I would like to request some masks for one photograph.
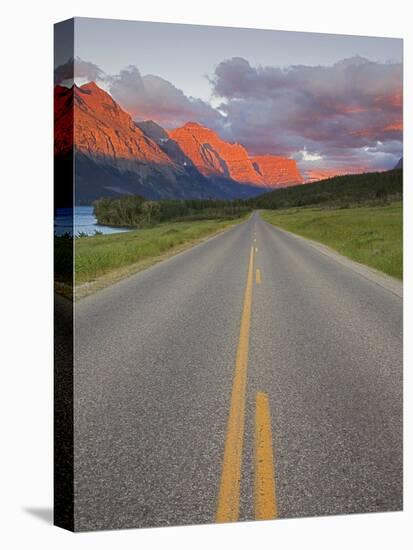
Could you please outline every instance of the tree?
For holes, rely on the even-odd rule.
[[[155,221],[159,221],[160,209],[160,204],[154,201],[146,201],[141,205],[141,209],[145,219],[147,225],[151,225],[151,223]]]

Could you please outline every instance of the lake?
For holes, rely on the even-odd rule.
[[[54,222],[54,231],[55,235],[59,236],[66,233],[78,235],[81,233],[89,235],[94,235],[96,231],[106,234],[130,231],[126,228],[115,228],[98,224],[92,206],[75,206],[73,210],[69,208],[65,208],[57,209],[57,211]],[[73,223],[74,227],[72,227],[72,216],[73,218]]]

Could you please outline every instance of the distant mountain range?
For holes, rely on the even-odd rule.
[[[214,131],[195,122],[189,122],[180,128],[168,131],[152,121],[136,122],[115,102],[111,96],[92,82],[79,87],[55,86],[55,158],[56,206],[69,206],[72,202],[72,186],[73,162],[76,181],[75,196],[76,204],[90,204],[93,200],[106,196],[112,197],[128,194],[139,194],[150,199],[175,198],[248,198],[273,189],[303,183],[303,179],[294,160],[271,155],[251,157],[242,145],[229,143],[221,139]]]

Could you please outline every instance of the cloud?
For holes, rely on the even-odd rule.
[[[195,121],[217,130],[228,137],[224,115],[205,101],[187,95],[168,81],[156,75],[142,75],[137,67],[133,65],[126,66],[117,75],[109,75],[95,64],[76,57],[69,60],[55,69],[55,84],[71,85],[74,79],[78,86],[93,80],[110,93],[115,100],[136,120],[152,119],[168,128],[178,127],[189,121]]]
[[[158,76],[150,75],[142,76],[136,66],[131,65],[121,70],[118,75],[111,77],[109,88],[111,94],[136,120],[153,119],[168,127],[177,127],[189,121],[196,121],[214,128],[220,127],[223,122],[223,117],[218,111],[202,100],[187,96],[180,90],[168,81]]]
[[[305,147],[302,151],[298,151],[297,156],[302,159],[300,160],[312,162],[319,161],[323,158],[321,154],[315,153],[308,153],[307,149]]]
[[[350,165],[381,169],[392,166],[402,152],[402,65],[394,63],[376,63],[356,55],[331,66],[292,66],[284,69],[275,67],[252,67],[248,61],[242,58],[234,58],[223,61],[217,66],[211,79],[214,95],[222,100],[220,110],[226,115],[234,136],[253,153],[268,153],[273,152],[295,156],[303,166],[312,161],[311,156],[320,156],[319,165],[340,164],[345,170]],[[386,143],[390,141],[399,145],[392,153],[364,149],[365,147],[376,148],[377,142]]]
[[[70,85],[73,81],[73,77],[80,84],[91,81],[100,82],[106,81],[108,77],[96,64],[83,60],[78,57],[74,58],[68,59],[66,63],[57,67],[54,72],[54,83],[63,85],[67,84]]]
[[[55,83],[69,84],[74,70],[76,84],[93,80],[109,92],[117,102],[137,120],[152,119],[167,128],[179,127],[189,121],[196,121],[218,131],[222,138],[243,144],[251,154],[272,154],[289,156],[296,159],[303,172],[313,171],[315,167],[320,171],[358,171],[384,169],[394,166],[402,154],[402,65],[398,63],[378,63],[356,56],[328,66],[253,67],[247,60],[239,57],[225,60],[218,64],[213,75],[209,78],[214,96],[214,107],[207,102],[187,95],[170,82],[157,75],[142,75],[136,66],[130,64],[115,75],[108,75],[94,63],[77,58],[69,60],[55,70]]]

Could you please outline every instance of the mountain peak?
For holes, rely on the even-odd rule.
[[[188,121],[188,122],[184,124],[183,128],[190,129],[206,129],[210,130],[210,129],[203,126],[200,123],[192,121]]]
[[[79,89],[84,90],[82,91],[88,90],[92,92],[103,92],[103,91],[94,81],[90,81],[90,82],[84,84],[79,87]]]
[[[295,160],[284,157],[266,154],[253,157],[251,159],[255,168],[262,176],[267,186],[272,188],[275,187],[284,187],[303,183],[303,179]]]
[[[75,148],[78,159],[85,162],[84,168],[94,162],[96,166],[117,171],[117,177],[110,171],[98,177],[119,182],[108,188],[110,193],[120,192],[119,180],[133,178],[138,188],[148,182],[148,192],[160,196],[185,196],[185,192],[180,187],[179,181],[197,196],[208,196],[213,188],[219,196],[251,194],[251,187],[260,188],[291,185],[302,180],[294,160],[270,155],[250,158],[248,152],[241,144],[228,142],[222,139],[216,131],[191,120],[180,128],[167,131],[152,120],[135,122],[107,92],[92,81],[80,86],[74,85],[70,88],[55,86],[55,149],[57,154],[65,154]],[[153,182],[159,182],[158,190],[155,194],[152,188]]]
[[[169,136],[176,141],[186,156],[188,156],[196,167],[204,176],[221,177],[225,177],[230,178],[238,182],[261,186],[263,182],[261,175],[256,171],[249,158],[247,151],[242,145],[229,143],[221,139],[217,133],[213,130],[191,121],[187,123],[182,127],[169,131]]]
[[[110,94],[103,89],[98,86],[93,80],[80,86],[74,84],[73,87],[75,96],[84,98],[87,96],[94,99],[92,100],[98,102],[106,101],[113,104],[117,105]]]
[[[143,163],[158,165],[162,168],[172,168],[174,163],[159,147],[157,143],[148,137],[139,127],[135,125],[130,115],[121,108],[108,93],[92,81],[79,87],[74,85],[70,90],[70,94],[73,101],[68,102],[67,110],[60,109],[60,118],[56,119],[57,134],[54,139],[58,150],[61,142],[67,149],[63,129],[69,128],[75,115],[73,143],[76,150],[89,158],[114,167],[121,171],[141,172]],[[59,94],[60,90],[56,88],[55,93]]]

